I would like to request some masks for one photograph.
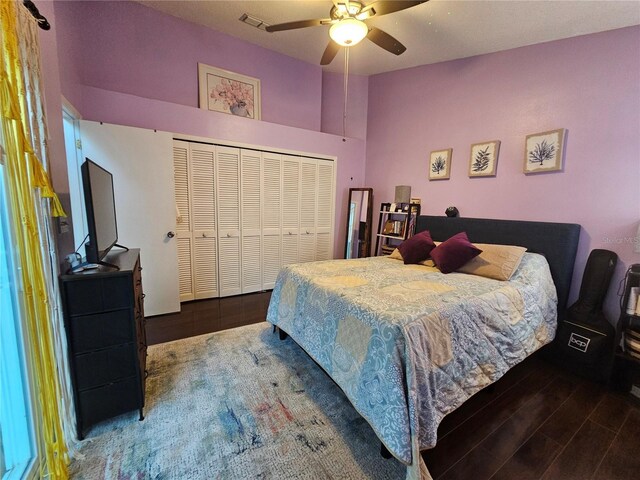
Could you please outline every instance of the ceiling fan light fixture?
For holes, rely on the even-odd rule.
[[[329,32],[331,39],[340,45],[345,46],[351,46],[355,45],[365,38],[368,32],[368,26],[363,22],[354,18],[347,18],[332,25]]]

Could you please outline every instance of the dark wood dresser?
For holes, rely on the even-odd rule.
[[[98,422],[138,408],[142,421],[145,395],[146,341],[139,248],[109,253],[104,260],[109,263],[118,266],[119,270],[102,266],[98,268],[77,273],[60,275],[60,282],[68,347],[68,354],[72,376],[78,436],[82,440],[86,428]]]

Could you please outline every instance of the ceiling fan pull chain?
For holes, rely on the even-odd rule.
[[[343,118],[343,142],[346,138],[346,127],[347,111],[348,89],[348,77],[349,55],[350,47],[344,47],[345,52],[344,61],[345,62],[344,69],[344,95]]]

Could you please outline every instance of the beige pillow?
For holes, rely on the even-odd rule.
[[[404,261],[404,260],[399,250],[396,248],[389,256],[389,258],[395,259],[399,260]],[[430,267],[434,267],[435,265],[433,261],[434,260],[429,259],[419,262],[420,265],[428,266]]]
[[[391,254],[390,253],[389,258],[400,260],[403,260],[403,258],[398,248],[395,248]]]
[[[517,246],[473,243],[473,245],[482,250],[480,254],[458,269],[457,272],[471,274],[499,280],[509,280],[519,265],[527,248]]]

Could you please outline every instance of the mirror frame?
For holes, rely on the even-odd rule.
[[[366,246],[364,251],[365,255],[356,258],[365,258],[371,256],[372,221],[373,195],[373,188],[369,187],[365,187],[363,188],[349,188],[349,192],[347,205],[346,220],[345,237],[344,258],[347,258],[348,239],[349,231],[349,220],[350,208],[352,197],[352,192],[356,191],[359,192],[369,192],[369,197],[366,219],[366,223],[368,226],[368,230],[365,234],[365,239],[364,239]]]

